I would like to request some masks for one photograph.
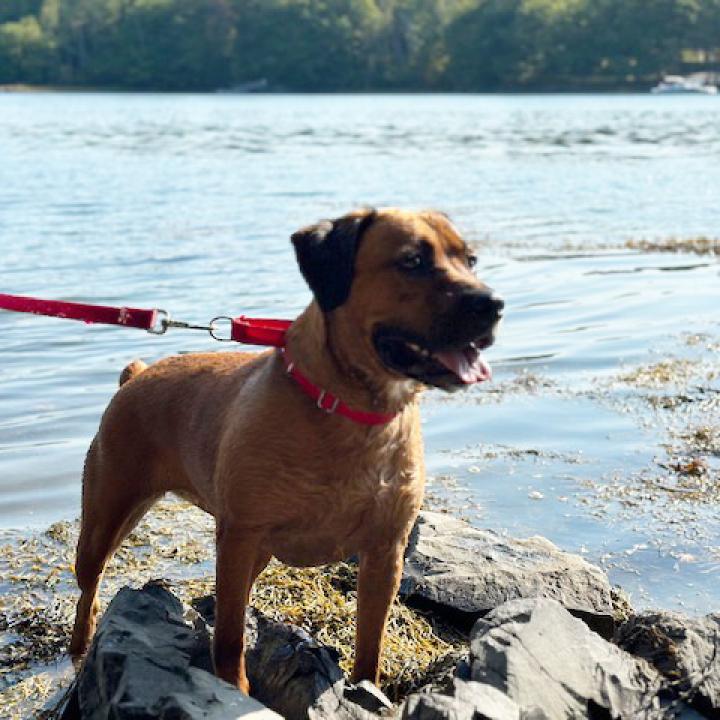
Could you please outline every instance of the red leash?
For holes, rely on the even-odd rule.
[[[164,334],[170,328],[207,330],[213,338],[220,341],[234,341],[242,343],[283,347],[285,343],[285,333],[293,321],[269,319],[250,319],[243,316],[236,318],[221,316],[215,318],[207,325],[198,325],[172,320],[168,312],[161,309],[144,309],[95,305],[64,301],[48,300],[0,293],[0,309],[81,321],[90,324],[108,324],[143,329],[152,334]],[[219,325],[223,322],[229,323],[228,337],[222,337],[219,333]]]
[[[316,385],[298,370],[285,349],[287,331],[293,321],[276,319],[218,316],[205,325],[198,325],[172,320],[168,312],[161,309],[143,309],[94,305],[64,301],[45,300],[37,298],[0,293],[0,309],[75,320],[91,324],[98,323],[143,329],[152,334],[164,334],[170,328],[205,330],[217,341],[233,341],[248,344],[281,348],[287,373],[297,384],[303,392],[315,401],[318,408],[330,414],[339,414],[359,424],[372,425],[388,424],[396,414],[369,413],[350,408],[334,395]],[[229,323],[226,338],[220,335],[220,323]]]
[[[113,324],[150,330],[156,325],[157,311],[123,307],[119,308],[115,307],[83,304],[71,302],[55,301],[5,294],[0,293],[0,309],[83,321],[87,323],[96,323]]]

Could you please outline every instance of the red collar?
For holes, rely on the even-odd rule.
[[[316,403],[317,408],[327,413],[340,415],[356,423],[371,426],[387,424],[397,416],[393,413],[373,413],[352,409],[338,398],[326,390],[317,386],[299,370],[289,355],[286,345],[286,332],[293,321],[247,318],[242,316],[232,321],[232,339],[239,342],[274,346],[280,349],[287,374],[296,382],[300,389]]]
[[[283,347],[280,352],[288,375],[293,378],[303,392],[316,402],[317,408],[323,410],[329,414],[337,414],[349,419],[355,423],[372,426],[387,424],[397,416],[393,413],[373,413],[352,409],[338,398],[326,390],[317,386],[298,370],[295,364],[290,357],[287,348]]]

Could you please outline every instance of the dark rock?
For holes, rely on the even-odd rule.
[[[94,639],[76,681],[75,706],[83,720],[137,720],[155,718],[179,720],[238,718],[252,714],[253,720],[279,718],[276,714],[205,670],[209,660],[208,636],[201,622],[193,623],[198,618],[160,583],[148,583],[142,590],[123,588],[111,602],[100,623]],[[187,619],[188,612],[196,617]]]
[[[270,620],[250,607],[246,623],[247,641],[247,670],[253,696],[275,710],[288,720],[315,720],[334,718],[362,719],[375,716],[345,698],[345,677],[338,663],[338,656],[334,651],[318,643],[305,631],[294,626]]]
[[[344,698],[372,713],[379,713],[393,707],[392,703],[384,693],[372,683],[366,680],[363,680],[356,684],[346,684],[344,691]]]
[[[692,707],[710,718],[720,718],[720,614],[713,614],[698,618],[689,618],[677,613],[667,612],[652,612],[633,617],[618,629],[616,640],[620,647],[632,654],[643,658],[651,663],[669,680]]]
[[[452,696],[435,693],[419,693],[409,696],[403,708],[402,720],[521,720],[520,710],[517,704],[497,689],[486,684],[455,679]]]
[[[471,635],[471,676],[473,680],[491,685],[507,695],[520,706],[521,711],[539,718],[538,711],[550,718],[625,718],[636,720],[667,717],[660,700],[661,695],[667,697],[667,684],[657,671],[644,660],[634,658],[589,630],[585,624],[573,617],[557,601],[541,598],[510,601],[498,608],[476,623]]]
[[[452,621],[469,629],[475,620],[508,600],[538,596],[554,599],[606,638],[613,637],[616,606],[615,594],[605,574],[578,556],[562,552],[548,540],[538,537],[519,540],[508,538],[488,530],[477,529],[449,515],[433,512],[422,512],[413,530],[407,552],[401,589],[401,594],[414,603],[439,608]]]
[[[250,607],[246,619],[247,671],[253,697],[282,715],[287,720],[321,720],[333,718],[340,720],[364,720],[377,717],[374,712],[393,705],[380,691],[369,683],[356,686],[347,683],[339,665],[337,652],[318,643],[305,631],[297,627],[272,620]],[[212,598],[203,598],[193,603],[209,622],[214,616],[214,602]]]

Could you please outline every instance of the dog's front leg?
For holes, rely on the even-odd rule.
[[[250,690],[245,667],[244,648],[245,614],[252,586],[256,578],[268,563],[270,556],[260,549],[260,538],[256,535],[248,535],[247,530],[236,530],[219,524],[217,534],[216,587],[216,616],[213,652],[216,675],[248,694]]]
[[[377,684],[379,673],[379,660],[382,649],[383,637],[391,606],[398,589],[402,573],[405,542],[398,542],[384,547],[361,553],[358,580],[358,605],[355,660],[352,676],[353,683],[365,679]]]

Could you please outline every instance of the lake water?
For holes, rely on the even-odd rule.
[[[679,476],[667,468],[692,452],[681,446],[682,429],[718,424],[716,359],[720,346],[720,266],[713,255],[642,253],[626,249],[626,241],[720,235],[720,98],[711,97],[569,96],[291,96],[63,94],[0,94],[0,291],[109,304],[165,308],[181,319],[203,321],[221,313],[293,317],[310,298],[294,264],[288,237],[298,226],[366,204],[441,208],[481,248],[479,273],[507,299],[507,317],[497,346],[487,353],[495,368],[495,383],[451,397],[429,392],[423,404],[432,496],[479,524],[519,535],[541,534],[605,567],[639,606],[654,605],[700,612],[718,609],[720,586],[717,454],[703,453],[700,471]],[[0,312],[0,527],[28,529],[78,515],[82,458],[124,365],[137,356],[149,361],[177,352],[226,348],[197,333],[174,331],[161,338],[133,331]],[[682,372],[657,386],[634,371],[662,362]],[[691,398],[678,408],[649,400],[681,393]]]

